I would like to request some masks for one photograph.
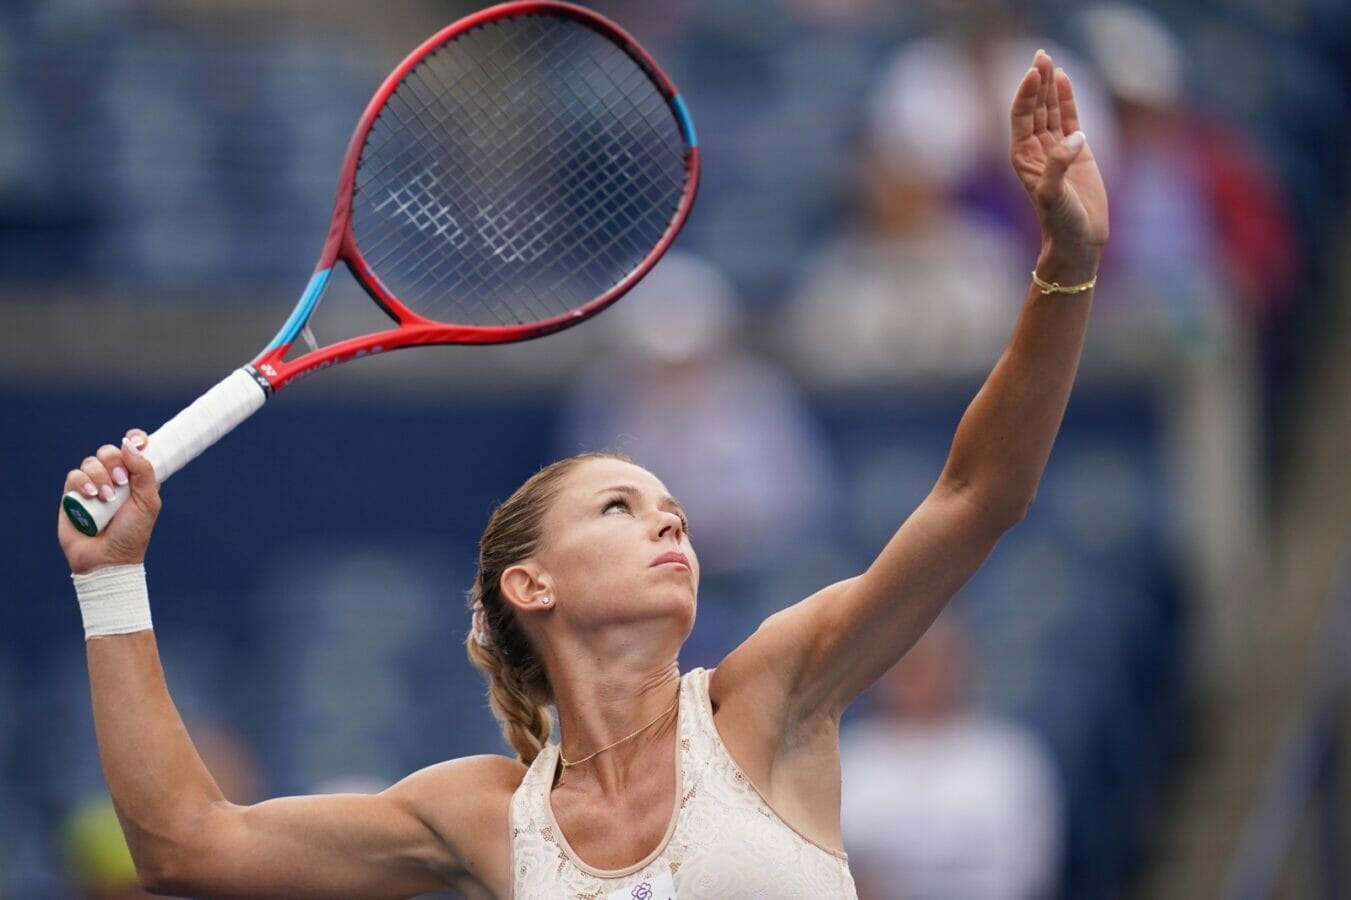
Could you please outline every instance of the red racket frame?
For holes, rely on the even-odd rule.
[[[369,103],[354,132],[346,152],[329,232],[306,293],[296,310],[298,314],[308,301],[312,307],[282,330],[287,339],[269,344],[249,366],[266,392],[272,392],[309,373],[367,355],[401,347],[431,344],[489,344],[515,342],[546,335],[586,320],[608,306],[633,287],[668,249],[683,225],[692,206],[699,182],[700,158],[698,145],[673,83],[644,49],[624,30],[596,12],[570,3],[530,1],[499,4],[461,19],[426,40],[389,75]],[[671,105],[687,145],[685,190],[669,227],[646,258],[629,275],[604,294],[568,313],[528,324],[509,326],[454,326],[432,321],[406,308],[379,280],[356,245],[351,226],[351,204],[357,167],[366,138],[382,108],[404,78],[423,58],[463,32],[499,19],[539,12],[575,17],[609,37],[645,70]],[[330,271],[342,259],[359,283],[398,324],[388,330],[344,340],[283,361],[317,301],[316,291],[321,294]]]

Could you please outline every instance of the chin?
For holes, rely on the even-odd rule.
[[[689,632],[693,625],[697,608],[697,593],[687,591],[674,592],[664,597],[660,602],[663,612],[673,620],[683,622],[685,633]]]

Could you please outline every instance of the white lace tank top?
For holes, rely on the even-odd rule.
[[[510,815],[513,867],[513,897],[517,900],[727,900],[742,898],[857,899],[845,854],[818,846],[792,829],[772,809],[736,765],[716,732],[708,695],[709,671],[696,668],[681,677],[678,717],[676,792],[678,803],[663,839],[644,860],[621,870],[601,870],[588,865],[573,851],[553,816],[550,794],[558,757],[558,745],[548,744],[534,761],[512,799]]]

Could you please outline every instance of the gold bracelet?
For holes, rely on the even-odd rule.
[[[1076,285],[1063,286],[1056,282],[1047,282],[1038,277],[1035,268],[1032,272],[1032,279],[1042,295],[1046,295],[1054,293],[1073,294],[1081,293],[1095,287],[1096,277],[1086,282]]]

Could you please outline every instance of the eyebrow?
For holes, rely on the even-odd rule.
[[[595,496],[610,493],[618,493],[637,498],[643,494],[636,486],[622,484],[605,488],[596,492]],[[687,514],[681,503],[670,495],[662,495],[657,502],[661,506],[672,506],[682,514]]]

